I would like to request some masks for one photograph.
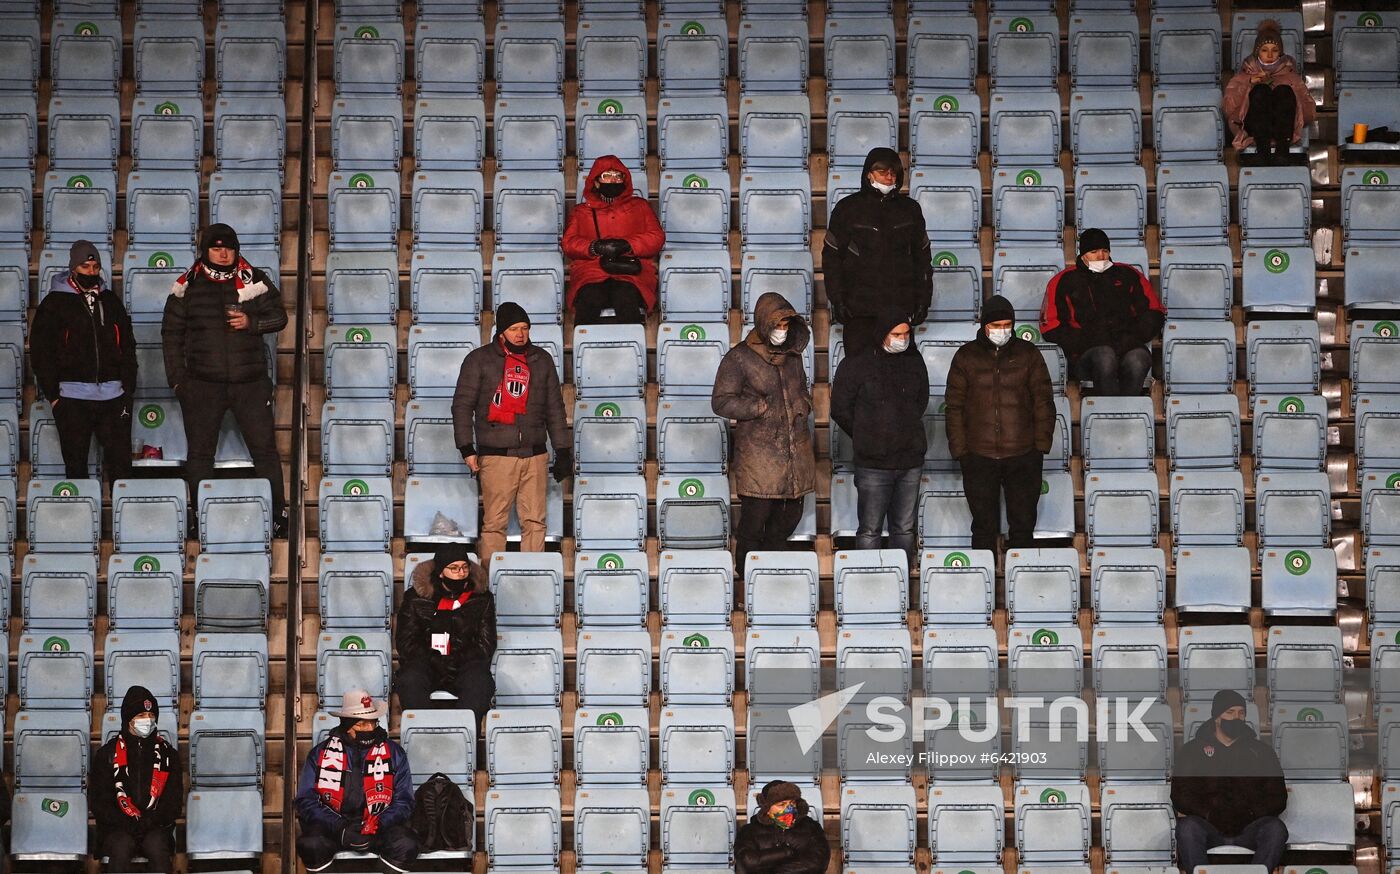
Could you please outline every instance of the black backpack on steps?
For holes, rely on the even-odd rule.
[[[421,842],[420,853],[426,853],[445,850],[473,851],[475,823],[473,803],[464,796],[461,788],[443,773],[435,773],[416,791],[411,823]]]

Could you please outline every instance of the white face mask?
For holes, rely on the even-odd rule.
[[[1003,346],[1009,341],[1013,334],[1013,328],[996,328],[998,329],[986,328],[986,334],[989,340],[995,345],[999,347]]]
[[[892,354],[898,354],[907,350],[909,346],[909,339],[907,336],[892,340],[888,340],[883,346],[885,351]]]
[[[888,194],[895,190],[895,186],[892,184],[883,184],[872,180],[871,182],[872,186],[883,194]]]
[[[1113,262],[1110,260],[1103,260],[1101,261],[1089,261],[1085,262],[1088,269],[1095,273],[1103,273],[1111,267]]]
[[[137,737],[144,738],[149,737],[154,730],[157,721],[151,717],[140,717],[133,719],[131,725],[132,731]]]
[[[788,328],[775,328],[770,332],[769,343],[774,346],[781,346],[786,340],[788,336]]]

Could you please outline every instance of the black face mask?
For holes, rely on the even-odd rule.
[[[1249,728],[1247,722],[1243,719],[1221,719],[1219,723],[1221,732],[1228,738],[1232,740],[1237,740],[1247,735]]]
[[[367,733],[356,733],[354,739],[355,743],[364,748],[368,748],[380,742],[387,740],[387,734],[382,726],[378,726],[374,731]]]
[[[90,291],[96,289],[101,286],[102,278],[100,274],[86,274],[75,272],[70,273],[73,281],[79,288]]]
[[[443,573],[440,578],[444,588],[448,593],[455,596],[460,594],[464,591],[467,581],[467,576],[455,579]]]
[[[613,199],[621,195],[626,190],[626,184],[623,182],[598,182],[595,187],[598,193],[603,197],[609,199]]]
[[[522,354],[528,349],[530,344],[517,345],[512,343],[502,335],[501,341],[509,352],[516,354]]]

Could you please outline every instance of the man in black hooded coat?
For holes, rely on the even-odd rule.
[[[107,857],[106,871],[130,872],[132,857],[139,854],[148,858],[150,871],[172,872],[173,830],[184,800],[184,781],[179,750],[166,741],[158,732],[159,702],[149,690],[140,686],[130,687],[121,704],[122,728],[118,735],[99,749],[93,760],[89,790],[89,808],[97,824],[98,853]]]
[[[901,191],[905,174],[897,152],[887,148],[871,149],[864,163],[860,190],[838,201],[828,221],[822,253],[822,272],[833,321],[843,324],[846,355],[850,356],[878,346],[882,338],[875,323],[882,307],[895,307],[914,328],[925,321],[932,301],[932,255],[922,210],[917,202]]]

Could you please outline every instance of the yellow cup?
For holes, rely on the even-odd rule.
[[[1364,123],[1355,123],[1353,130],[1353,144],[1362,144],[1366,143],[1368,130],[1368,125]]]

